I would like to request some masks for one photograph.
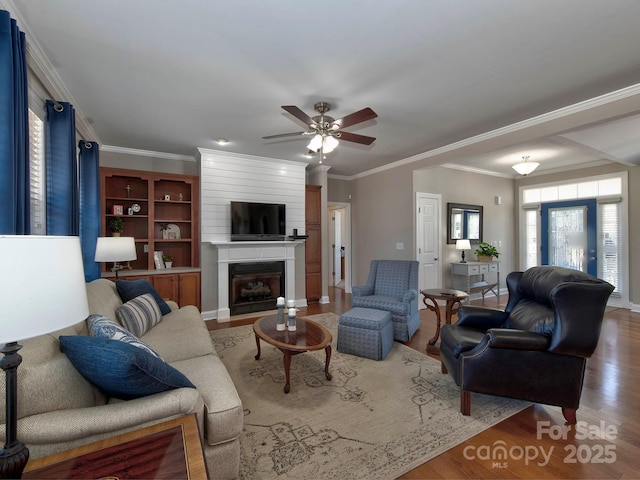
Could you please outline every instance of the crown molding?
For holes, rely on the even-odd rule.
[[[310,164],[307,162],[292,160],[287,160],[276,158],[251,155],[218,150],[199,147],[197,149],[199,155],[214,155],[220,157],[242,160],[256,160],[261,161],[276,162],[280,164],[289,164],[297,166],[304,166],[305,168]]]
[[[138,156],[158,158],[171,160],[188,161],[194,162],[196,157],[191,156],[146,150],[115,146],[107,145],[101,145],[99,150],[107,152]]]
[[[503,178],[513,179],[515,175],[501,173],[464,165],[447,163],[447,164],[435,165],[439,167],[451,169],[462,171],[469,173],[473,173]]]
[[[549,112],[475,136],[435,149],[419,154],[370,170],[349,177],[350,180],[361,178],[395,168],[431,158],[479,143],[533,127],[556,120],[564,118],[615,102],[640,95],[640,84],[636,84]]]
[[[331,166],[325,165],[318,165],[308,170],[308,174],[313,174],[318,173],[327,172],[330,170]]]

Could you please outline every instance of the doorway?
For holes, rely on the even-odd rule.
[[[346,203],[329,202],[328,207],[329,229],[327,247],[327,255],[329,259],[328,286],[344,289],[346,293],[351,293],[351,229],[350,204]]]
[[[441,194],[416,193],[416,258],[419,263],[419,289],[438,288],[442,287],[442,267],[440,259],[442,254],[441,237]],[[420,304],[421,308],[425,308],[421,301]]]
[[[595,198],[571,201],[547,203],[541,204],[541,232],[547,232],[541,239],[541,264],[559,266],[586,272],[594,276],[598,276],[597,230],[597,211]]]

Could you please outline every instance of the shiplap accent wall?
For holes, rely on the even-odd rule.
[[[273,203],[284,203],[286,207],[286,234],[291,236],[295,227],[300,235],[305,233],[305,203],[306,163],[237,154],[209,149],[199,148],[197,158],[200,170],[201,194],[201,242],[230,242],[230,201],[239,201]]]

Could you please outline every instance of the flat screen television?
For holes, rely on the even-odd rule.
[[[285,213],[286,209],[284,204],[274,204],[231,201],[230,205],[231,211],[231,241],[269,241],[284,240],[286,223]]]

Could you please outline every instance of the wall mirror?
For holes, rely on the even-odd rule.
[[[478,205],[474,205],[451,203],[447,203],[447,244],[455,244],[457,239],[467,239],[472,243],[478,243],[482,241],[483,218],[483,207]]]

